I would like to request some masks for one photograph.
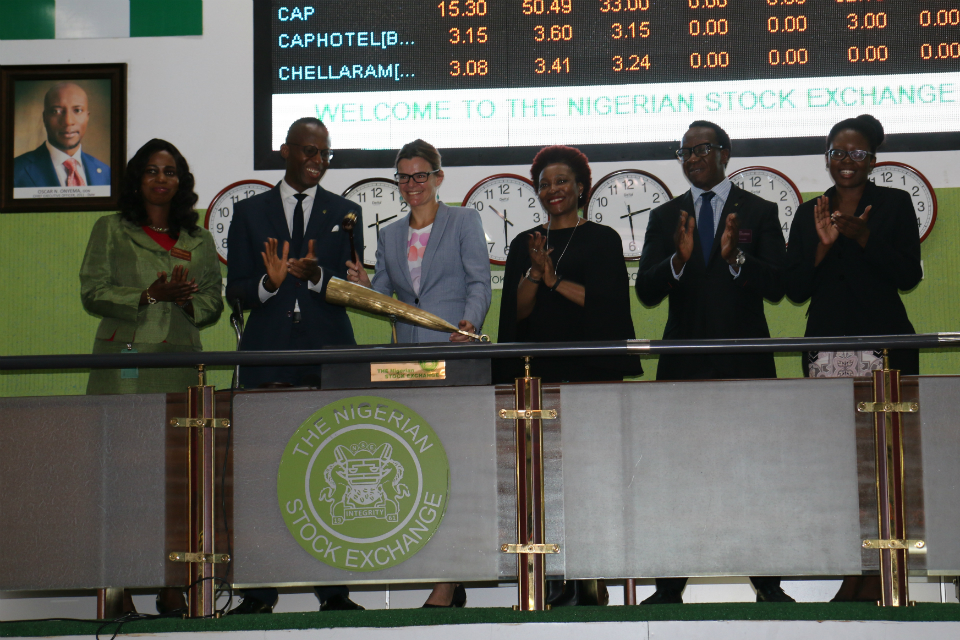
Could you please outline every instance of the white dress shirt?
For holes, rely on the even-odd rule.
[[[75,160],[77,164],[77,169],[82,185],[87,185],[85,173],[82,160],[82,146],[77,146],[75,155],[72,156],[55,147],[47,140],[45,144],[51,157],[52,162],[61,186],[67,186],[67,178],[68,174],[64,162],[70,159]]]
[[[295,196],[299,193],[283,179],[280,184],[280,193],[283,205],[288,230],[293,237],[293,221],[297,200]],[[313,205],[318,187],[314,186],[302,192],[308,197],[303,199],[304,227],[304,242],[306,243],[305,231],[309,223]],[[264,303],[278,293],[279,289],[269,293],[265,288],[264,282],[268,276],[266,274],[261,280],[258,290],[261,303]],[[306,281],[309,289],[317,292],[321,291],[323,279],[322,266],[320,282],[315,284],[311,281]],[[296,302],[294,312],[300,312],[298,301]],[[307,245],[303,244],[302,249],[305,253]],[[282,243],[280,247],[282,252]]]
[[[711,189],[704,190],[691,185],[691,194],[694,200],[695,215],[698,229],[700,225],[700,212],[703,201],[703,194],[709,191],[715,193],[711,201],[711,206],[714,214],[713,216],[714,238],[716,234],[723,209],[729,196],[732,184],[728,178],[724,177],[722,181],[716,185]],[[684,265],[679,272],[674,271],[673,262],[673,256],[671,256],[671,271],[675,279],[679,280],[683,273],[686,265]],[[729,269],[734,278],[739,277],[739,270],[735,270],[733,266],[729,264]]]

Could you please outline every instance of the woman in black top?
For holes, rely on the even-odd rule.
[[[591,185],[591,173],[586,156],[574,147],[550,146],[541,150],[532,162],[531,175],[547,218],[546,223],[517,235],[511,244],[506,263],[498,342],[530,341],[535,342],[624,340],[635,338],[630,309],[628,276],[622,253],[621,239],[614,229],[582,219],[578,209],[586,203]],[[642,369],[638,356],[597,358],[552,357],[536,359],[531,372],[546,382],[621,380],[626,375],[642,375]],[[502,383],[522,374],[522,367],[509,362],[498,377]]]
[[[909,194],[902,190],[876,186],[868,178],[876,163],[876,151],[884,139],[883,126],[869,114],[841,121],[832,128],[827,139],[826,165],[834,184],[824,195],[801,205],[790,231],[785,276],[786,295],[797,304],[810,299],[805,336],[825,336],[915,334],[898,291],[913,289],[922,279],[918,223]],[[877,354],[852,353],[831,363],[831,359],[805,353],[804,375],[831,377],[839,375],[869,375],[869,369],[877,366]],[[919,352],[915,350],[891,350],[889,365],[907,375],[919,375]]]

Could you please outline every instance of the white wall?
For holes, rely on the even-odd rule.
[[[282,171],[253,171],[253,150],[252,3],[241,0],[204,0],[204,35],[200,37],[3,41],[0,47],[0,65],[127,62],[128,66],[128,157],[153,136],[170,140],[185,154],[197,179],[198,206],[205,208],[220,189],[237,180],[253,178],[274,182],[282,177]],[[750,165],[773,166],[790,176],[802,192],[822,190],[830,185],[820,156],[797,157],[732,159],[730,170]],[[959,181],[950,173],[958,158],[958,152],[881,154],[881,160],[897,160],[910,164],[926,175],[935,188],[951,187]],[[527,175],[528,165],[498,167],[456,167],[446,170],[447,179],[441,194],[446,202],[460,201],[476,182],[492,173],[509,172]],[[593,164],[595,180],[615,169],[631,166],[649,171],[664,180],[675,195],[687,188],[677,163],[670,161]],[[337,194],[359,179],[392,175],[392,168],[376,169],[331,170],[322,184]],[[336,148],[336,128],[331,129],[332,143]],[[418,136],[416,129],[410,129],[410,139]]]

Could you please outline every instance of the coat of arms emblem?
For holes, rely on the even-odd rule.
[[[359,442],[348,447],[339,445],[334,448],[335,461],[327,466],[323,476],[327,485],[318,496],[318,501],[330,503],[331,524],[336,525],[358,518],[369,518],[382,519],[388,522],[397,522],[399,510],[398,500],[411,496],[407,486],[401,482],[404,472],[403,465],[392,459],[393,447],[388,443]]]

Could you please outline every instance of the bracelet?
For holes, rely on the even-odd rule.
[[[524,276],[524,277],[531,282],[535,284],[540,284],[542,281],[542,279],[538,280],[531,277],[532,266],[531,268],[530,266]]]
[[[563,276],[560,274],[556,274],[556,278],[557,278],[554,285],[552,286],[548,286],[547,289],[551,291],[556,291],[557,288],[560,283],[563,279]]]
[[[152,297],[149,293],[149,289],[148,288],[145,292],[146,300],[149,305],[153,305],[158,303],[158,300]]]

